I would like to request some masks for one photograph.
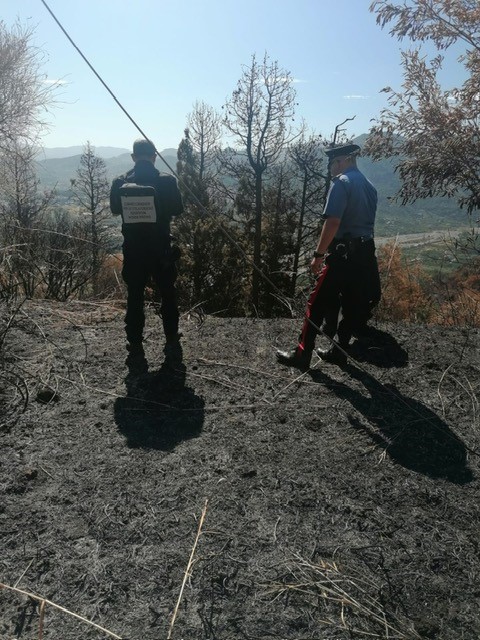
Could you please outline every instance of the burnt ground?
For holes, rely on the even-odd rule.
[[[182,640],[417,638],[477,640],[480,636],[479,330],[400,325],[376,325],[369,339],[353,344],[350,364],[344,368],[319,362],[305,375],[275,364],[274,348],[294,345],[299,321],[183,317],[183,364],[165,367],[159,319],[149,310],[146,349],[149,370],[126,366],[122,308],[75,303],[26,302],[13,317],[2,309],[1,431],[0,582],[51,601],[104,627],[111,636],[47,604],[44,610],[43,638],[61,640],[119,637],[132,640]],[[39,639],[39,602],[6,588],[0,590],[0,639]]]

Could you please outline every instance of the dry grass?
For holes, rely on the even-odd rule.
[[[347,631],[356,637],[385,638],[396,640],[421,638],[416,632],[410,629],[401,629],[402,623],[387,612],[378,595],[381,591],[381,587],[358,570],[350,568],[349,575],[339,562],[320,559],[314,563],[295,554],[293,560],[285,565],[286,573],[281,581],[264,585],[267,595],[273,595],[275,599],[283,597],[288,599],[293,593],[295,597],[295,604],[298,608],[313,606],[322,607],[325,617],[322,621],[324,625]]]
[[[109,637],[122,640],[121,636],[74,612],[49,600],[44,597],[19,588],[16,586],[10,586],[0,582],[0,590],[5,589],[15,593],[20,596],[25,596],[39,603],[39,613],[38,640],[43,640],[44,635],[45,617],[46,605],[50,606],[78,620],[84,624],[91,626]],[[187,580],[191,578],[197,546],[200,538],[208,507],[208,500],[206,500],[204,507],[200,516],[197,532],[187,565],[184,574],[180,590],[170,623],[167,640],[171,640]],[[22,574],[17,583],[20,581],[24,574]]]

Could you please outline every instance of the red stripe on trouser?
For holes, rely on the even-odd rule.
[[[311,294],[307,303],[307,307],[305,315],[305,320],[303,325],[298,347],[303,351],[305,350],[305,343],[306,335],[308,330],[314,330],[310,322],[311,313],[311,309],[325,280],[326,275],[329,270],[329,266],[326,262],[322,268],[315,287]]]

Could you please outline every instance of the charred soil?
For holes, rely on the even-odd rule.
[[[381,324],[352,346],[348,365],[343,368],[314,359],[311,371],[304,373],[276,364],[275,349],[294,346],[300,321],[182,317],[182,352],[165,364],[159,318],[148,312],[144,360],[126,361],[122,309],[104,305],[29,301],[13,313],[2,308],[1,430],[0,581],[7,586],[0,590],[0,638],[7,640],[45,639],[72,640],[111,637],[134,640],[184,640],[413,638],[477,640],[480,636],[479,330]],[[47,603],[40,616],[40,603],[18,589],[46,599],[105,628],[109,634]]]

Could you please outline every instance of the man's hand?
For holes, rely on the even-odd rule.
[[[318,276],[323,266],[325,259],[324,253],[328,251],[329,246],[335,237],[341,222],[340,218],[332,217],[327,217],[323,225],[315,253],[310,265],[310,269],[315,276]],[[317,253],[322,254],[316,258]]]
[[[310,266],[310,270],[312,271],[313,275],[318,276],[323,266],[325,260],[324,256],[316,258],[315,256],[312,260]]]

